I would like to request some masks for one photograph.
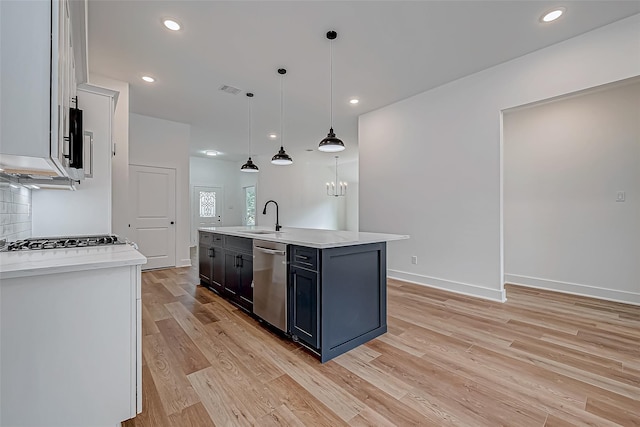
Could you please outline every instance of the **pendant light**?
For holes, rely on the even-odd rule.
[[[318,148],[320,151],[327,152],[338,152],[345,149],[344,143],[338,138],[336,136],[333,129],[333,113],[332,109],[333,101],[333,88],[332,65],[332,48],[333,40],[337,37],[337,33],[334,31],[330,31],[325,35],[330,41],[330,130],[326,138],[321,141]]]
[[[283,77],[286,73],[286,69],[281,68],[277,70],[280,75],[280,121],[280,133],[281,145],[280,149],[277,154],[272,157],[271,163],[275,165],[289,165],[293,163],[292,159],[285,151],[283,147],[284,136],[283,127]]]
[[[247,93],[246,95],[249,101],[248,104],[248,112],[249,110],[248,119],[249,117],[248,126],[248,136],[249,146],[248,153],[249,157],[247,162],[241,166],[241,172],[259,172],[259,168],[254,164],[251,158],[251,141],[252,109],[252,97],[255,95],[252,93]]]
[[[338,181],[338,160],[339,156],[335,156],[335,182],[326,182],[326,191],[328,196],[337,197],[341,197],[346,196],[347,190],[347,181]]]

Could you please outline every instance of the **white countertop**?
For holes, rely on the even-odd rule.
[[[262,227],[242,226],[240,227],[207,227],[199,228],[200,231],[212,232],[229,235],[254,239],[298,245],[322,249],[327,248],[339,247],[408,239],[409,235],[404,235],[364,232],[342,231],[315,229],[293,228],[282,228],[280,232],[275,232],[272,227]]]
[[[4,279],[42,275],[114,267],[145,264],[147,260],[143,255],[128,244],[112,245],[65,249],[32,250],[4,252],[0,253],[0,279]]]

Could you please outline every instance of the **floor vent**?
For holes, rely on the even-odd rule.
[[[227,93],[234,95],[236,95],[240,93],[241,91],[242,90],[235,87],[227,85],[223,85],[218,89],[220,90]]]

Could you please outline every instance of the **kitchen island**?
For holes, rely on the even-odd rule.
[[[253,280],[255,254],[252,250],[254,240],[286,244],[286,292],[283,301],[274,301],[286,312],[287,324],[281,331],[309,349],[325,362],[386,332],[386,242],[409,238],[405,235],[293,228],[285,228],[277,232],[265,227],[211,227],[199,229],[199,270],[201,284],[220,294],[252,314],[254,285]],[[256,264],[259,274],[263,273]]]
[[[73,425],[112,426],[135,416],[141,411],[141,266],[147,259],[128,244],[110,246],[7,252],[0,253],[0,330],[1,353],[0,364],[1,390],[0,425],[66,426]]]

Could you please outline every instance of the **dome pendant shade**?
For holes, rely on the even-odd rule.
[[[254,164],[250,156],[248,160],[244,165],[241,166],[241,171],[244,172],[253,172],[251,173],[259,172],[259,168]]]
[[[337,152],[341,151],[345,149],[344,143],[338,138],[336,136],[332,128],[331,128],[326,138],[323,139],[319,144],[319,150],[323,152]]]
[[[275,155],[273,157],[271,161],[272,164],[277,165],[289,165],[293,163],[293,161],[291,157],[285,152],[282,146],[281,145],[279,152]]]

